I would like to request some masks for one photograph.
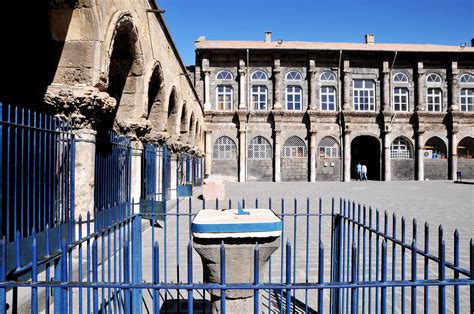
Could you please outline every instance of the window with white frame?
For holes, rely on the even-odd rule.
[[[268,92],[266,86],[262,86],[256,85],[258,86],[252,86],[251,92],[252,98],[252,106],[254,110],[267,110],[267,96]]]
[[[272,159],[272,148],[268,140],[265,138],[261,136],[255,136],[250,142],[248,146],[248,159],[251,160],[261,160]]]
[[[408,83],[408,79],[407,75],[401,72],[397,73],[393,76],[393,82],[398,83]]]
[[[302,88],[299,86],[288,86],[286,89],[286,109],[289,111],[298,111],[302,110]]]
[[[216,79],[219,80],[233,80],[233,76],[231,72],[226,70],[221,70],[223,71],[219,71],[216,75]]]
[[[428,75],[426,81],[428,83],[442,83],[442,79],[440,75],[436,73],[432,73]]]
[[[353,81],[353,103],[355,111],[375,111],[375,83],[371,80],[367,80],[359,79]]]
[[[442,107],[442,93],[441,89],[437,88],[428,88],[427,93],[427,111],[432,112],[440,112]]]
[[[321,110],[326,111],[335,111],[336,109],[336,88],[331,86],[322,86],[320,90],[320,94]]]
[[[334,82],[336,81],[336,77],[334,73],[329,71],[326,71],[322,73],[320,77],[320,81],[330,81]]]
[[[339,145],[337,141],[332,137],[328,136],[323,138],[320,142],[318,146],[319,156],[321,158],[338,158],[340,157],[339,152]]]
[[[401,137],[397,137],[392,143],[390,149],[390,158],[393,159],[408,159],[412,158],[412,151],[410,142],[405,138]]]
[[[303,78],[301,73],[295,70],[290,70],[286,75],[285,79],[291,81],[301,81]]]
[[[230,138],[226,136],[220,136],[215,142],[213,146],[213,159],[219,160],[223,160],[236,159],[237,157],[237,150],[235,142]]]
[[[306,158],[307,156],[307,151],[305,142],[300,138],[296,136],[291,136],[293,137],[288,138],[285,142],[282,149],[282,156],[285,158]]]
[[[217,100],[216,104],[217,106],[217,110],[232,110],[233,104],[233,89],[231,86],[227,85],[218,85],[216,88],[216,94]]]
[[[264,71],[260,70],[257,70],[253,72],[251,76],[251,80],[268,80],[267,75]]]
[[[474,110],[474,88],[462,88],[460,94],[460,110],[466,112],[473,112]]]
[[[474,75],[469,73],[465,73],[467,74],[463,74],[460,79],[460,83],[474,83]]]
[[[396,111],[408,111],[408,101],[409,93],[408,88],[404,87],[396,87],[394,88],[393,97],[393,110]]]

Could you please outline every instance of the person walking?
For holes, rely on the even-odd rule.
[[[357,175],[356,180],[362,180],[362,166],[359,161],[356,167],[356,169]]]
[[[361,168],[362,176],[361,180],[366,181],[367,181],[367,167],[364,163]]]

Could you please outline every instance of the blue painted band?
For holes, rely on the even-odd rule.
[[[221,224],[192,224],[191,228],[192,232],[201,233],[233,233],[256,232],[263,232],[282,231],[282,223],[280,220],[279,222],[267,223],[243,223]]]

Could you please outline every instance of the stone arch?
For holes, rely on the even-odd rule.
[[[425,143],[424,147],[425,153],[426,153],[425,158],[429,158],[428,154],[429,154],[431,150],[431,158],[434,159],[443,159],[447,158],[447,147],[445,142],[440,138],[436,136],[433,136],[428,139]]]
[[[189,126],[188,133],[188,142],[192,144],[194,144],[195,129],[196,125],[196,121],[195,117],[194,112],[191,112],[188,125]]]
[[[168,98],[167,115],[167,126],[166,128],[167,132],[171,135],[177,134],[179,132],[178,127],[178,114],[180,107],[179,109],[178,102],[178,97],[177,92],[175,87],[173,86],[171,90],[170,94]]]
[[[107,60],[107,91],[111,97],[116,99],[116,105],[112,117],[106,126],[111,127],[115,119],[127,119],[140,116],[142,114],[137,112],[137,107],[141,111],[142,107],[136,106],[137,100],[135,96],[142,90],[140,86],[143,81],[144,68],[143,67],[143,55],[139,39],[139,34],[130,13],[126,12],[117,15],[113,26]]]
[[[367,175],[369,180],[381,180],[381,144],[379,138],[372,136],[365,135],[361,135],[354,138],[351,142],[351,168],[352,178],[357,179],[356,167],[359,162],[363,165],[364,163],[367,167]]]
[[[188,107],[186,101],[183,101],[181,108],[179,123],[179,133],[182,138],[183,136],[183,143],[184,141],[184,136],[188,133],[189,129],[189,125],[188,127],[189,121],[189,112]]]
[[[457,146],[457,171],[460,172],[463,179],[474,179],[474,137],[466,136],[460,140]]]
[[[446,180],[448,177],[448,170],[447,147],[446,143],[438,136],[432,136],[425,142],[423,155],[424,161],[424,169],[425,179],[434,180]]]
[[[165,128],[166,117],[165,98],[165,82],[162,68],[160,62],[156,61],[153,67],[152,73],[149,80],[148,87],[147,118],[151,123],[153,127],[161,131]]]
[[[339,142],[335,137],[331,136],[326,136],[322,138],[318,144],[318,157],[320,158],[324,158],[328,159],[333,158],[340,158],[340,146]]]
[[[390,158],[391,180],[414,180],[415,176],[415,153],[414,146],[411,140],[405,136],[401,135],[394,138],[390,144]]]
[[[272,181],[273,175],[273,149],[271,144],[269,140],[263,136],[257,135],[250,140],[248,144],[247,151],[247,176],[248,181]]]

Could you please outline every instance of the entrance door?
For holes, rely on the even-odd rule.
[[[367,175],[369,180],[380,180],[380,143],[378,139],[374,137],[370,136],[360,136],[353,139],[351,145],[351,178],[356,180],[356,166],[359,162],[367,166]]]

